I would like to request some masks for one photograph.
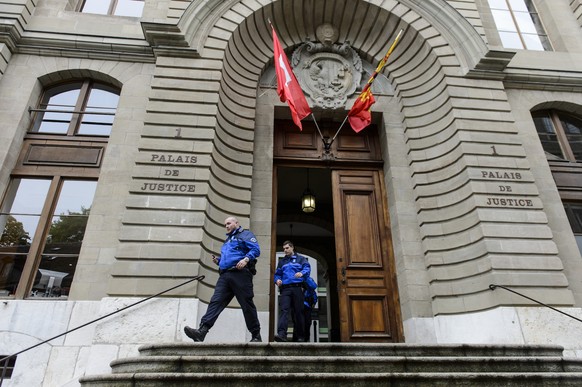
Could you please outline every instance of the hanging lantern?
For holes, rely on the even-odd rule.
[[[311,213],[315,211],[315,197],[310,190],[309,185],[309,169],[307,169],[307,187],[302,196],[301,203],[301,207],[303,212],[307,213]]]
[[[316,205],[315,201],[315,197],[307,187],[302,196],[302,211],[306,213],[311,213],[315,211],[315,207]]]

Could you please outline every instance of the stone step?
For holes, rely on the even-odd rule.
[[[406,356],[314,356],[310,354],[306,356],[242,356],[238,355],[214,356],[146,356],[118,359],[111,363],[113,373],[173,373],[177,372],[196,373],[274,373],[293,373],[299,370],[305,373],[378,373],[386,372],[403,373],[471,372],[475,373],[500,372],[582,372],[582,359],[565,359],[561,357],[526,357],[522,356],[512,357],[492,357]]]
[[[140,355],[147,356],[163,356],[167,355],[198,356],[230,355],[237,356],[374,356],[470,356],[474,357],[483,356],[487,357],[514,356],[531,356],[535,357],[554,356],[562,357],[563,347],[552,345],[478,345],[468,344],[428,345],[424,344],[356,343],[272,343],[165,343],[144,345],[139,348]]]
[[[320,343],[240,343],[236,344],[194,343],[147,344],[139,348],[140,356],[115,360],[111,364],[114,373],[107,375],[86,376],[80,379],[82,387],[227,386],[270,386],[281,384],[288,386],[314,387],[361,386],[369,387],[384,386],[444,386],[448,387],[461,386],[554,386],[558,387],[582,386],[582,359],[568,359],[562,357],[563,347],[548,345],[531,346],[513,345],[443,345]]]
[[[82,377],[81,382],[83,387],[152,387],[156,386],[171,387],[193,387],[220,386],[237,387],[241,386],[270,387],[277,385],[309,387],[335,387],[339,386],[386,387],[394,386],[403,387],[454,387],[458,386],[501,387],[535,387],[539,386],[548,387],[578,387],[582,385],[582,373],[557,373],[553,372],[537,373],[344,373],[338,374],[293,372],[291,373],[261,373],[257,374],[245,373],[131,373]]]

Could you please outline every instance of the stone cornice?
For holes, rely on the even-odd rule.
[[[197,49],[189,47],[189,44],[180,28],[176,25],[166,24],[151,22],[146,22],[142,21],[141,24],[144,35],[147,41],[151,46],[156,55],[190,57],[199,57],[200,53]]]
[[[506,88],[522,89],[562,91],[582,93],[582,72],[571,72],[544,70],[514,69],[509,68],[505,73],[503,81]]]
[[[5,43],[12,53],[84,58],[110,60],[131,61],[153,63],[155,58],[152,48],[143,40],[89,36],[55,34],[48,32],[22,32],[13,24],[0,24],[0,43]]]
[[[489,50],[477,65],[467,73],[467,77],[474,79],[479,79],[498,80],[503,82],[506,87],[510,88],[540,90],[569,91],[582,92],[582,71],[568,70],[561,69],[559,70],[531,68],[511,66],[510,62],[516,54],[516,51],[502,50]]]
[[[506,75],[504,72],[511,60],[515,56],[515,52],[499,50],[489,50],[477,63],[474,68],[470,69],[466,76],[473,78],[479,78],[490,79],[503,80]]]
[[[16,49],[17,43],[20,39],[21,35],[21,29],[17,27],[17,23],[15,19],[11,24],[8,19],[3,19],[0,24],[0,43],[4,43],[13,53]]]

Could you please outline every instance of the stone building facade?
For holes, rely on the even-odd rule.
[[[108,373],[111,359],[134,355],[142,343],[186,341],[182,326],[198,324],[219,277],[210,255],[219,252],[224,238],[223,219],[233,214],[258,237],[262,250],[255,279],[255,298],[265,339],[273,335],[277,300],[271,277],[281,241],[292,237],[300,251],[317,260],[327,293],[327,340],[363,342],[560,344],[569,356],[582,356],[579,322],[494,285],[502,285],[578,318],[582,317],[582,260],[576,238],[582,234],[581,124],[582,120],[582,9],[581,1],[503,0],[334,0],[330,1],[254,0],[110,0],[101,15],[90,0],[0,0],[0,173],[1,217],[7,239],[10,223],[19,231],[17,239],[3,240],[0,252],[0,356],[12,354],[202,274],[204,278],[19,355],[6,386],[75,386],[84,374]],[[309,118],[302,133],[291,124],[288,107],[278,100],[274,75],[271,22],[289,56],[318,41],[318,27],[332,31],[319,72],[346,60],[331,45],[346,45],[361,62],[349,71],[362,73],[344,90],[342,104],[319,102],[314,88],[307,96],[332,152],[327,152]],[[373,125],[356,135],[346,126],[334,142],[329,143],[361,89],[400,29],[404,35],[374,85]],[[235,303],[225,311],[206,339],[212,342],[250,340]],[[303,192],[306,185],[316,192],[317,208],[311,215],[292,208],[294,191]],[[78,218],[87,226],[58,240],[58,227]],[[69,103],[65,96],[95,95]],[[65,262],[69,269],[57,269],[50,261]],[[329,91],[332,78],[322,78],[324,91]]]

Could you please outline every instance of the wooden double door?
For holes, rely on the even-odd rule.
[[[338,295],[332,299],[337,300],[339,337],[342,342],[403,342],[402,325],[388,211],[387,199],[384,187],[383,171],[375,128],[368,128],[365,134],[347,133],[336,138],[329,153],[333,153],[333,158],[323,155],[325,151],[318,133],[314,128],[304,127],[303,132],[284,122],[275,129],[275,162],[289,166],[295,165],[329,169],[331,173],[331,189],[335,251],[335,274],[334,287],[327,290]],[[324,127],[323,134],[328,134]]]

